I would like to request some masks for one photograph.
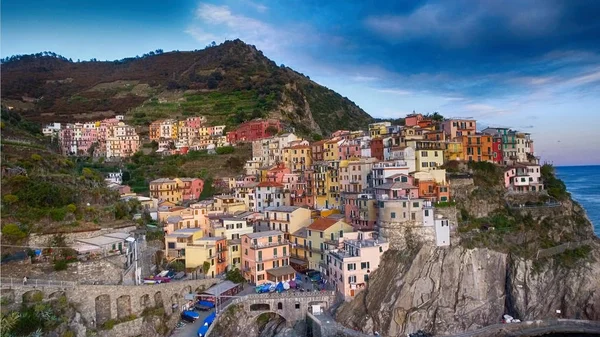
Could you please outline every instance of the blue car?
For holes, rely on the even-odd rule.
[[[195,322],[200,317],[198,313],[194,311],[188,310],[181,312],[181,319],[188,322]]]

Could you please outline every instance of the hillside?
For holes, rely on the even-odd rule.
[[[231,126],[259,117],[279,118],[301,134],[319,133],[326,134],[341,128],[348,129],[364,128],[373,118],[348,99],[312,81],[307,77],[283,66],[278,66],[254,47],[236,39],[201,51],[163,53],[159,51],[144,56],[109,62],[90,61],[74,62],[59,56],[42,54],[13,57],[1,64],[3,104],[20,111],[25,117],[39,122],[62,121],[87,121],[123,113],[131,123],[142,126],[158,118],[203,115],[212,123],[224,123]]]

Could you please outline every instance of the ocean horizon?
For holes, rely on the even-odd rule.
[[[574,200],[578,202],[586,211],[588,218],[592,222],[596,236],[600,237],[600,165],[587,165],[583,166],[559,166],[555,167],[557,175],[566,185],[568,191]]]

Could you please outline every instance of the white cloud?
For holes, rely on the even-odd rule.
[[[247,0],[243,2],[245,3],[252,7],[257,11],[261,13],[267,12],[268,8],[266,5],[248,0]]]
[[[351,80],[355,82],[372,82],[380,79],[379,77],[371,76],[356,75],[351,77]]]
[[[247,43],[254,44],[264,51],[269,52],[276,53],[280,52],[282,46],[293,41],[298,41],[299,37],[291,32],[280,28],[276,28],[269,24],[259,20],[243,15],[234,13],[228,6],[200,3],[195,11],[195,17],[196,21],[191,24],[185,32],[189,34],[200,42],[205,43],[212,42],[216,37],[220,37],[219,41],[227,39],[233,40],[238,38],[243,40]],[[255,7],[256,9],[263,8],[266,10],[266,6],[260,7]]]
[[[400,95],[404,96],[405,95],[410,95],[414,93],[412,92],[407,90],[399,89],[377,89],[377,91],[383,93],[387,93],[396,95]]]

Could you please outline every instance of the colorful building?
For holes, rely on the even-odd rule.
[[[310,209],[296,206],[281,206],[279,207],[270,207],[265,210],[265,219],[270,229],[282,231],[288,238],[290,233],[293,233],[307,226],[312,222],[311,215],[312,214]]]
[[[241,239],[242,255],[242,269],[244,276],[250,283],[258,285],[268,282],[290,281],[295,279],[295,270],[289,264],[290,251],[289,243],[284,237],[284,233],[280,231],[267,231],[243,235]]]
[[[441,123],[441,129],[446,135],[447,139],[454,140],[456,137],[474,135],[476,132],[476,120],[469,118],[463,119],[447,119]]]
[[[456,139],[462,142],[463,150],[463,160],[480,162],[483,161],[490,161],[491,163],[493,157],[492,148],[493,147],[492,136],[487,134],[474,134],[470,135],[464,135],[456,137]]]
[[[227,132],[227,141],[232,144],[240,142],[251,142],[273,136],[282,130],[280,120],[253,120],[241,124],[233,131]]]
[[[202,191],[204,182],[198,178],[176,178],[172,179],[166,178],[161,178],[150,182],[150,196],[159,200],[160,201],[169,201],[175,203],[179,203],[183,201],[198,199]]]
[[[227,244],[227,240],[223,237],[212,237],[204,236],[186,245],[185,250],[185,264],[187,270],[202,269],[205,262],[209,262],[210,266],[206,275],[213,278],[219,275],[224,274],[227,270],[229,260],[227,255],[228,251]]]
[[[254,196],[256,208],[255,211],[264,212],[267,208],[272,207],[289,206],[289,193],[285,193],[284,186],[283,184],[274,182],[265,182],[267,181],[258,183],[255,189],[255,194]]]
[[[389,243],[382,239],[378,239],[375,232],[353,232],[344,234],[340,244],[333,245],[334,249],[327,251],[325,263],[321,267],[327,279],[344,298],[347,302],[351,300],[362,290],[365,289],[371,275],[379,266],[382,256],[389,248]]]
[[[302,144],[284,148],[283,153],[283,159],[286,167],[290,168],[291,172],[302,172],[310,168],[312,164],[312,155],[311,146],[307,144]]]
[[[331,241],[336,241],[343,236],[344,233],[351,232],[353,231],[352,226],[342,220],[328,217],[327,218],[321,217],[314,220],[307,228],[308,232],[307,236],[309,256],[308,259],[310,269],[318,269],[320,264],[324,259],[327,246],[326,247],[326,242]]]
[[[544,185],[541,176],[541,169],[540,165],[531,163],[519,163],[504,170],[504,186],[511,192],[521,193],[530,192],[538,192],[544,190]]]

